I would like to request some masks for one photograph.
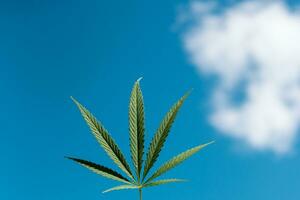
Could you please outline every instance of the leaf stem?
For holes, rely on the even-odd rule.
[[[139,188],[139,196],[140,200],[142,200],[142,190],[143,189]]]

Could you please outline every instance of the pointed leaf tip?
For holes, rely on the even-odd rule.
[[[204,146],[202,147],[205,147],[214,143],[215,143],[215,140],[212,141],[202,145]]]
[[[70,96],[71,100],[76,104],[78,105],[79,102],[72,96]]]
[[[194,90],[194,88],[192,88],[188,90],[184,96],[188,97]]]

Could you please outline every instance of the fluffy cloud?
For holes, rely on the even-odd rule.
[[[223,9],[215,3],[206,4],[193,2],[188,10],[189,24],[184,33],[183,41],[187,52],[191,60],[202,74],[211,75],[218,77],[218,83],[212,97],[213,111],[210,117],[211,123],[222,133],[244,142],[254,149],[261,150],[269,150],[281,154],[289,152],[292,148],[299,127],[300,117],[300,12],[293,10],[281,1],[246,1]]]

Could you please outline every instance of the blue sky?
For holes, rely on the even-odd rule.
[[[188,148],[212,140],[216,140],[215,144],[210,146],[165,176],[190,179],[187,183],[167,185],[145,190],[145,200],[156,198],[162,199],[169,198],[176,200],[186,199],[229,200],[266,200],[299,199],[300,169],[299,151],[296,136],[293,153],[279,156],[271,151],[256,151],[254,147],[246,151],[240,150],[237,140],[222,134],[209,119],[211,112],[211,95],[216,84],[213,76],[202,75],[189,58],[191,53],[185,50],[180,30],[173,30],[178,14],[178,7],[190,5],[188,1],[101,1],[97,0],[77,1],[21,1],[13,0],[0,2],[0,69],[0,83],[2,114],[0,118],[1,126],[0,155],[2,161],[0,167],[0,199],[11,200],[23,199],[34,200],[128,199],[137,198],[137,191],[124,191],[102,194],[102,190],[115,185],[113,181],[108,181],[65,159],[64,156],[70,155],[96,161],[108,166],[114,166],[95,141],[69,97],[74,96],[97,116],[111,133],[127,156],[129,155],[127,114],[130,90],[135,80],[142,76],[141,86],[143,91],[146,109],[146,130],[148,143],[163,116],[172,104],[190,88],[194,88],[193,92],[181,110],[163,151],[159,163]],[[234,2],[220,2],[219,8],[233,6]]]

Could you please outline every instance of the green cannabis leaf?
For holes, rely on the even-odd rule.
[[[163,119],[154,136],[149,146],[144,166],[143,165],[144,148],[145,128],[145,123],[144,104],[142,92],[140,86],[141,77],[135,83],[131,93],[129,105],[129,129],[130,149],[131,157],[134,168],[134,173],[132,173],[131,169],[122,152],[110,134],[98,120],[82,105],[72,97],[71,98],[77,106],[95,138],[107,154],[112,160],[127,176],[126,178],[118,172],[104,166],[85,160],[72,157],[65,157],[106,178],[120,182],[124,185],[115,186],[102,192],[105,193],[118,190],[131,189],[138,189],[140,200],[142,200],[142,189],[145,188],[170,183],[187,181],[185,180],[176,178],[156,180],[156,179],[181,163],[211,143],[202,144],[188,150],[174,157],[166,162],[147,178],[149,173],[157,160],[171,129],[173,123],[179,110],[190,93],[189,91],[175,103]]]
[[[145,128],[144,127],[144,105],[142,93],[139,84],[140,78],[133,87],[130,99],[129,108],[129,123],[130,141],[130,145],[131,155],[136,172],[136,175],[139,182],[140,180],[140,173],[142,166],[143,161],[144,145],[144,132]]]

